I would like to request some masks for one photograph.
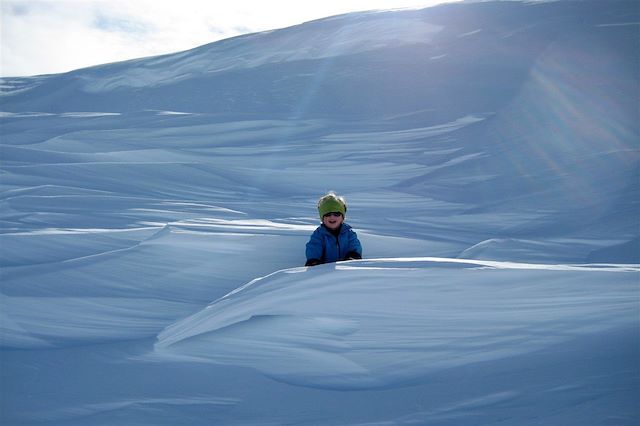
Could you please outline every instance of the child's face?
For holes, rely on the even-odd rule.
[[[342,224],[344,219],[341,213],[329,213],[323,217],[323,221],[322,222],[325,226],[326,227],[332,230],[334,230],[338,228]]]

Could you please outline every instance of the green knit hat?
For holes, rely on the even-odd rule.
[[[345,214],[346,216],[347,206],[345,199],[336,195],[334,192],[330,192],[319,199],[318,204],[318,209],[321,221],[326,213],[337,212],[341,212],[344,218]]]

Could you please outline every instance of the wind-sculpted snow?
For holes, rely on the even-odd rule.
[[[52,229],[22,233],[0,234],[0,259],[3,263],[2,297],[1,346],[13,348],[38,347],[55,347],[154,336],[164,327],[204,306],[215,295],[221,296],[246,281],[282,268],[304,263],[302,247],[314,226],[263,220],[204,218],[178,222],[161,228],[153,227],[138,229]],[[386,237],[361,232],[360,237],[371,254],[381,254],[389,244],[399,244],[398,252],[406,255],[430,246],[418,240]],[[293,263],[287,253],[296,253]],[[235,213],[220,211],[222,215]]]
[[[99,66],[57,75],[0,79],[0,424],[23,425],[393,425],[638,425],[639,366],[638,301],[640,277],[640,151],[637,1],[463,2],[419,10],[359,13],[320,20],[291,28],[234,38],[176,54]],[[366,260],[304,268],[304,245],[319,223],[315,203],[329,189],[348,198],[347,222],[358,232]]]
[[[497,124],[495,115],[467,115],[446,123],[425,127],[403,126],[394,121],[377,124],[327,120],[244,120],[215,122],[214,115],[162,116],[155,111],[131,115],[69,118],[59,116],[6,118],[7,143],[3,148],[3,183],[7,189],[0,198],[3,219],[12,235],[1,239],[27,243],[38,233],[45,235],[49,229],[76,230],[79,237],[95,229],[102,230],[165,226],[167,222],[214,217],[229,219],[296,218],[306,225],[314,223],[308,208],[318,193],[337,188],[350,196],[356,226],[373,234],[418,237],[430,242],[432,249],[415,255],[461,256],[544,262],[616,261],[606,249],[634,242],[636,205],[632,203],[636,153],[597,142],[595,150],[554,156],[568,172],[551,172],[539,163],[543,157],[530,153],[531,145],[521,148],[535,166],[526,172],[515,147],[494,146],[485,140],[469,141]],[[527,250],[513,250],[498,241],[529,241]],[[619,261],[637,263],[637,251],[620,252]],[[20,253],[12,251],[7,264],[14,265]],[[72,257],[73,249],[64,254],[47,253],[57,258]],[[340,178],[335,185],[326,179],[334,173]],[[98,233],[97,243],[105,238],[110,233]],[[605,178],[608,185],[598,185]]]
[[[234,229],[228,224],[220,233],[217,226],[194,223],[192,227],[178,224],[160,229],[152,228],[141,230],[50,230],[46,232],[2,235],[3,273],[2,288],[2,346],[12,348],[53,346],[60,347],[97,342],[114,341],[153,336],[176,319],[189,314],[207,302],[213,294],[223,294],[239,284],[236,280],[241,276],[245,280],[291,264],[277,255],[288,250],[308,232],[305,227],[293,226],[283,230],[263,221],[260,233],[250,221]],[[238,259],[253,259],[268,249],[277,249],[271,256],[261,254],[263,263],[248,267]]]
[[[443,259],[416,258],[357,261],[317,267],[284,270],[253,281],[209,305],[206,309],[171,326],[159,335],[155,353],[160,356],[254,368],[275,379],[304,386],[349,389],[377,388],[410,384],[431,373],[451,368],[549,350],[584,335],[596,335],[635,325],[637,318],[638,269],[613,265],[608,267],[521,264]]]

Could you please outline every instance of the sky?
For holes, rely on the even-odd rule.
[[[316,19],[348,12],[377,9],[429,7],[444,1],[440,0],[323,0],[311,1],[289,0],[165,0],[0,0],[0,24],[1,28],[0,47],[0,76],[24,76],[65,72],[89,66],[185,50],[219,40],[243,34],[285,27]]]

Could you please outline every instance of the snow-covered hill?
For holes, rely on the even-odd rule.
[[[0,320],[0,422],[10,424],[377,424],[636,424],[639,418],[638,330],[640,267],[639,45],[640,12],[635,1],[525,2],[454,3],[422,10],[357,13],[320,20],[277,31],[242,36],[175,54],[99,66],[58,75],[3,79],[0,100],[1,151]],[[365,260],[303,269],[305,241],[318,223],[314,200],[330,189],[348,197],[348,219],[363,243]]]

